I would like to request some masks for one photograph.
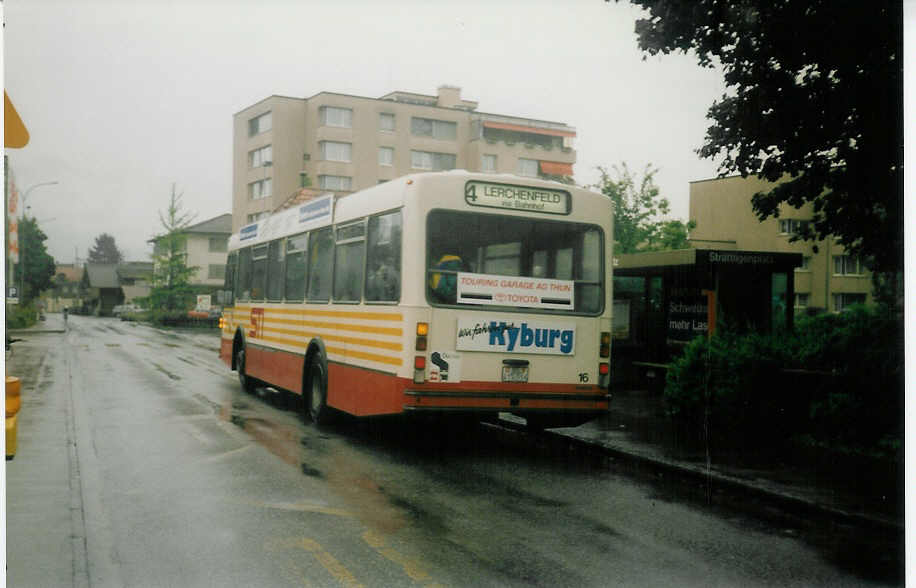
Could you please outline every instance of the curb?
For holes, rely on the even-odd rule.
[[[614,446],[592,442],[587,439],[572,435],[547,430],[542,433],[546,435],[591,451],[597,451],[605,455],[625,460],[657,470],[663,471],[720,488],[739,491],[759,497],[797,512],[803,512],[841,522],[901,533],[906,529],[903,522],[887,518],[860,513],[850,512],[840,508],[830,506],[786,492],[781,492],[750,483],[746,480],[706,469],[701,466],[688,465],[624,450]]]

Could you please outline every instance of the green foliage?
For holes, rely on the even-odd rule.
[[[7,307],[6,324],[6,329],[18,329],[30,327],[38,322],[38,312],[37,307],[32,303],[27,305],[12,305]]]
[[[694,440],[711,445],[715,452],[746,449],[786,452],[787,443],[805,438],[809,445],[849,448],[863,454],[895,456],[902,437],[903,385],[903,342],[900,322],[889,314],[864,306],[839,314],[826,314],[800,320],[794,333],[781,332],[775,335],[719,333],[710,339],[699,338],[690,343],[668,371],[665,398],[669,413],[681,429],[700,433]]]
[[[659,220],[670,211],[670,201],[666,198],[660,197],[660,191],[655,182],[655,175],[658,170],[650,165],[646,166],[641,180],[636,179],[625,163],[613,167],[614,177],[604,168],[598,167],[602,177],[598,185],[592,186],[612,199],[614,207],[614,255],[619,254],[687,248],[688,231],[696,226],[694,222],[685,223],[679,220]]]
[[[115,264],[120,263],[123,259],[123,255],[116,245],[114,237],[106,233],[103,233],[96,238],[93,246],[88,253],[88,263],[95,263]]]
[[[160,212],[160,220],[165,233],[156,237],[153,256],[154,265],[153,284],[149,298],[149,304],[153,310],[168,311],[184,311],[194,306],[194,291],[189,282],[197,267],[187,265],[187,237],[185,230],[193,219],[193,215],[182,211],[181,194],[176,194],[174,184],[169,204],[165,213]]]
[[[48,238],[39,227],[35,219],[26,217],[19,223],[20,255],[20,263],[16,265],[15,278],[17,284],[23,283],[23,290],[20,294],[22,302],[26,304],[38,297],[41,292],[52,287],[56,268],[54,258],[48,254],[44,243]],[[23,281],[23,269],[25,273]]]
[[[807,0],[788,0],[777,2],[722,2],[718,0],[630,0],[649,12],[635,24],[639,48],[650,55],[692,51],[702,66],[721,66],[727,91],[707,112],[712,124],[698,153],[705,158],[723,158],[720,172],[784,182],[768,192],[754,195],[753,206],[760,219],[777,216],[782,202],[796,207],[813,202],[812,231],[801,236],[821,240],[834,235],[849,253],[870,259],[876,272],[897,272],[903,268],[902,109],[902,2],[811,2]]]

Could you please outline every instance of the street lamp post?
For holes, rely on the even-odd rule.
[[[20,305],[24,302],[25,297],[24,284],[24,278],[26,266],[25,257],[26,248],[22,233],[20,233],[19,251],[20,259],[20,278],[19,291]],[[21,204],[21,213],[20,218],[25,220],[27,207],[26,206],[27,198],[31,191],[38,187],[58,184],[58,181],[47,181],[34,184],[30,186],[23,192]]]

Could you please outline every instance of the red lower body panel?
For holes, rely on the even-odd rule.
[[[521,384],[490,382],[463,382],[451,384],[435,383],[416,384],[410,379],[342,363],[328,362],[328,405],[356,416],[388,415],[409,412],[513,412],[522,414],[528,412],[549,413],[554,411],[587,413],[607,411],[609,403],[607,391],[598,387],[567,384]],[[246,352],[246,372],[251,376],[278,388],[301,394],[306,359],[300,354],[249,345]],[[220,356],[228,365],[232,366],[232,340],[222,339]]]

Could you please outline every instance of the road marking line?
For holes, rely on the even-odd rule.
[[[298,546],[312,554],[330,574],[345,586],[358,587],[362,586],[356,579],[350,571],[328,552],[317,542],[308,538],[303,538]]]
[[[299,512],[311,512],[347,518],[353,518],[353,514],[345,510],[326,506],[319,504],[303,502],[293,503],[270,503],[258,500],[244,499],[239,500],[232,500],[232,502],[263,508]]]
[[[362,534],[363,540],[378,553],[387,559],[402,567],[404,571],[410,579],[416,582],[423,583],[431,582],[432,578],[426,571],[422,569],[418,563],[401,554],[392,548],[387,546],[383,537],[377,533],[370,530]],[[435,583],[427,584],[429,586],[439,586]]]

